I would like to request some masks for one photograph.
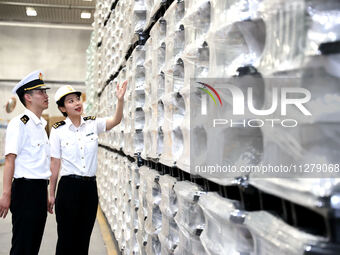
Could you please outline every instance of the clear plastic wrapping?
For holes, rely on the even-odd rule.
[[[197,202],[202,193],[201,189],[195,184],[185,181],[181,182],[177,182],[174,187],[174,189],[177,199],[178,207],[178,211],[175,217],[175,220],[179,227],[183,229],[191,235],[198,235],[204,228],[204,218],[203,213]]]
[[[142,166],[139,170],[140,178],[139,199],[138,220],[139,223],[138,228],[139,230],[137,236],[138,236],[138,240],[140,247],[143,247],[140,249],[145,249],[147,242],[147,238],[148,236],[145,230],[145,221],[148,217],[147,212],[148,214],[147,207],[148,205],[146,197],[147,187],[147,183],[146,179],[149,171],[149,167]]]
[[[146,250],[148,255],[150,254],[153,255],[161,255],[161,245],[157,234],[150,234],[152,235],[148,235],[147,245]]]
[[[320,46],[323,43],[330,43],[334,42],[339,41],[340,37],[340,19],[339,21],[340,13],[340,3],[335,0],[328,0],[324,1],[311,1],[311,4],[307,8],[307,13],[311,20],[311,24],[307,34],[307,45],[306,54],[313,54],[320,53]]]
[[[131,163],[130,171],[131,179],[131,191],[132,189],[131,201],[130,206],[131,204],[131,219],[130,226],[128,226],[131,232],[131,237],[129,241],[130,253],[131,254],[140,254],[140,246],[138,242],[138,238],[137,234],[139,230],[139,222],[138,211],[140,206],[139,199],[139,193],[140,181],[139,170],[136,164],[137,163]]]
[[[164,19],[159,19],[150,32],[152,39],[151,38],[147,41],[145,46],[147,50],[146,54],[148,66],[146,72],[148,72],[146,75],[146,84],[147,82],[146,96],[148,99],[146,102],[146,110],[148,111],[147,116],[148,120],[146,130],[145,128],[144,138],[148,140],[149,147],[144,149],[146,157],[154,158],[158,158],[161,153],[162,153],[159,141],[161,137],[157,120],[160,118],[158,111],[158,95],[164,91],[165,84],[164,83],[164,74],[162,70],[165,62],[165,51],[166,45],[164,41],[165,36],[166,32],[166,23]]]
[[[266,40],[265,47],[259,68],[263,74],[268,74],[279,71],[283,71],[295,69],[303,67],[307,56],[312,56],[321,54],[320,47],[325,43],[331,43],[339,40],[339,14],[340,6],[338,1],[331,0],[325,1],[313,1],[307,2],[303,0],[288,1],[278,0],[276,1],[263,1],[260,9],[262,17],[266,25]],[[285,19],[279,18],[284,16]]]
[[[177,164],[184,170],[189,171],[190,164],[188,156],[190,152],[189,147],[190,113],[189,109],[190,105],[189,89],[190,79],[195,76],[206,76],[209,64],[209,49],[203,40],[185,47],[174,55],[174,50],[167,49],[167,55],[166,59],[170,61],[166,67],[165,74],[165,91],[161,99],[164,106],[164,123],[162,129],[164,135],[163,144],[164,142],[163,152],[160,158],[161,162],[170,166]],[[174,45],[181,45],[180,39],[174,40],[170,33],[167,42],[172,40]],[[168,56],[168,54],[173,54],[172,56]]]
[[[259,68],[262,73],[268,73],[282,70],[285,70],[301,66],[303,59],[303,47],[299,46],[305,44],[307,30],[305,28],[306,25],[305,12],[306,5],[304,0],[285,1],[281,1],[264,1],[261,10],[263,19],[266,25],[266,41],[263,54]],[[281,16],[286,17],[285,19],[280,19]]]
[[[151,70],[152,84],[152,95],[154,101],[156,97],[157,99],[158,92],[158,88],[159,88],[161,84],[158,84],[159,79],[159,75],[163,72],[165,63],[166,49],[167,46],[165,41],[166,29],[166,22],[164,19],[160,19],[155,25],[150,32],[151,37],[153,38],[152,41],[152,66]]]
[[[182,147],[181,153],[178,157],[176,161],[176,165],[183,170],[187,172],[190,172],[190,98],[189,94],[190,92],[190,88],[184,88],[179,92],[182,97],[184,102],[185,110],[183,113],[183,118],[180,125],[181,130],[183,138],[182,145],[183,143],[183,149]]]
[[[252,235],[254,240],[254,254],[269,255],[273,254],[282,255],[290,254],[291,255],[303,255],[307,245],[314,244],[324,240],[323,238],[314,236],[303,232],[296,229],[288,225],[279,219],[266,212],[254,212],[248,213],[245,219],[244,224],[248,229]]]
[[[175,192],[177,197],[178,207],[178,211],[175,217],[175,222],[177,223],[179,236],[179,242],[178,246],[175,250],[174,254],[179,254],[183,255],[188,254],[206,254],[203,247],[201,242],[199,236],[201,232],[204,228],[204,218],[203,213],[197,202],[201,194],[202,194],[199,187],[189,182],[177,182],[174,187]]]
[[[245,75],[240,77],[234,77],[227,80],[225,79],[199,79],[198,81],[210,84],[214,84],[214,86],[219,92],[222,102],[227,107],[219,108],[214,106],[212,101],[209,102],[209,108],[210,114],[205,116],[200,115],[201,106],[200,99],[200,94],[193,92],[190,96],[190,110],[191,114],[190,119],[190,135],[191,147],[190,154],[191,164],[195,166],[233,166],[237,167],[251,165],[257,165],[261,163],[263,152],[263,135],[260,127],[251,127],[244,124],[250,119],[255,119],[260,118],[247,111],[240,117],[233,115],[233,99],[230,92],[222,87],[227,82],[239,88],[242,92],[246,94],[248,88],[252,88],[255,92],[253,97],[255,107],[261,107],[264,103],[264,80],[258,75]],[[243,174],[238,171],[218,171],[214,172],[204,171],[196,171],[196,167],[191,173],[196,173],[203,177],[223,185],[230,185],[234,178],[238,178]],[[215,128],[211,128],[212,120],[220,118],[234,121],[229,125],[220,125]],[[196,84],[194,79],[192,85]]]
[[[159,204],[161,200],[161,188],[159,184],[159,180],[160,176],[159,176],[158,172],[155,171],[150,169],[148,172],[148,175],[145,180],[147,181],[147,188],[145,196],[146,196],[147,204],[147,211],[148,219],[147,217],[145,224],[146,222],[145,228],[148,234],[150,235],[154,234],[158,234],[160,232],[162,220],[162,214],[160,210]]]
[[[105,1],[98,2],[96,11],[94,15],[95,19],[94,27],[96,32],[96,44],[100,45],[97,53],[98,57],[94,62],[104,71],[101,73],[97,73],[94,78],[94,82],[98,84],[97,86],[101,87],[109,77],[118,71],[120,66],[123,66],[125,62],[124,58],[129,49],[135,42],[138,38],[134,33],[140,33],[145,30],[146,20],[146,9],[143,0],[136,1],[132,0],[127,1],[123,1],[117,2],[114,10],[110,10],[112,3],[109,4]]]
[[[161,200],[159,206],[163,215],[165,215],[169,217],[174,217],[178,210],[177,201],[176,195],[174,191],[174,186],[177,181],[177,179],[168,175],[162,175],[164,176],[160,176],[160,178],[159,183],[162,191],[161,196]]]
[[[265,80],[265,106],[267,109],[275,91],[284,88],[303,89],[310,93],[310,100],[303,105],[311,112],[311,115],[305,115],[296,107],[287,107],[287,112],[285,118],[294,120],[299,124],[294,128],[288,128],[278,125],[273,128],[269,127],[262,127],[261,129],[263,136],[263,157],[262,161],[263,165],[283,165],[291,168],[291,171],[274,172],[270,177],[309,178],[339,178],[339,174],[331,169],[328,171],[324,166],[338,163],[339,154],[337,149],[339,145],[339,132],[338,128],[340,99],[339,101],[339,78],[335,76],[328,70],[328,66],[323,64],[328,60],[328,56],[317,56],[312,58],[306,63],[306,67],[274,76]],[[305,171],[298,167],[307,166],[313,167],[313,164],[316,168],[314,170],[310,169]],[[293,188],[296,184],[295,182],[302,184],[304,180],[292,180],[292,185],[289,189]],[[263,177],[263,175],[253,173],[250,178]],[[295,200],[299,196],[304,194],[296,194],[295,198],[292,194],[289,200]],[[274,119],[279,117],[279,114],[273,114],[270,118]],[[307,180],[306,185],[303,189],[308,188],[311,184]],[[305,203],[306,200],[299,198],[300,203]],[[323,188],[328,191],[328,185]],[[296,187],[298,193],[298,190],[302,187]],[[311,200],[317,200],[316,197]],[[281,193],[287,195],[289,193]]]
[[[211,21],[211,2],[208,0],[201,0],[197,1],[185,1],[185,5],[186,5],[185,9],[186,11],[185,15],[183,19],[183,23],[185,30],[185,44],[186,46],[198,40],[208,32],[210,27]],[[192,2],[191,7],[187,6],[188,2]]]
[[[157,112],[153,105],[154,104],[152,94],[152,86],[153,82],[152,73],[152,68],[153,64],[152,59],[152,38],[149,38],[146,42],[144,47],[145,49],[145,60],[144,64],[145,72],[145,85],[144,89],[145,93],[145,102],[143,108],[145,115],[145,125],[143,130],[143,134],[144,146],[142,153],[143,158],[148,158],[155,154],[154,153],[156,145],[155,128],[155,124],[157,121]]]
[[[248,230],[243,225],[245,214],[241,211],[239,211],[240,205],[238,201],[229,200],[222,197],[215,193],[210,192],[200,197],[199,202],[198,202],[205,216],[205,227],[200,237],[203,245],[207,253],[212,255],[229,254],[252,254],[253,248],[253,242],[252,237]]]
[[[208,254],[206,253],[202,244],[199,237],[194,235],[191,235],[184,227],[179,225],[179,244],[174,253],[176,255],[204,255]]]
[[[162,255],[173,254],[178,246],[179,242],[179,232],[177,224],[174,219],[173,217],[169,217],[163,214],[162,219],[162,229],[160,233],[158,235],[161,245],[161,253]]]
[[[177,180],[177,179],[167,175],[164,175],[160,177],[159,183],[161,187],[162,193],[161,200],[159,206],[162,213],[162,226],[161,231],[159,234],[159,238],[161,245],[162,255],[169,254],[173,254],[175,249],[178,245],[179,240],[177,223],[175,222],[174,217],[178,211],[176,195],[173,188]]]
[[[145,55],[145,51],[143,46],[139,46],[135,48],[135,49],[129,59],[128,59],[126,68],[128,76],[127,76],[128,84],[126,95],[127,99],[124,105],[124,112],[129,113],[122,117],[125,123],[124,134],[124,144],[127,146],[124,146],[123,150],[125,154],[133,156],[137,153],[142,151],[144,146],[144,140],[142,130],[144,128],[145,120],[145,114],[143,110],[143,107],[145,103],[145,94],[144,90],[145,80],[145,70],[144,65]]]
[[[141,32],[145,30],[146,22],[146,13],[147,15],[146,7],[144,3],[144,0],[140,0],[136,1],[131,1],[133,6],[133,18],[131,23],[132,25],[132,30],[136,32]]]
[[[231,254],[235,253],[256,254],[303,254],[305,247],[326,240],[323,238],[304,233],[288,225],[279,219],[266,212],[246,212],[239,210],[239,202],[234,201],[223,198],[214,193],[203,193],[198,186],[189,182],[177,182],[174,178],[167,176],[161,176],[157,182],[158,173],[146,167],[137,168],[136,164],[128,162],[127,158],[109,152],[103,149],[99,149],[99,163],[97,176],[98,180],[98,191],[100,204],[117,239],[121,250],[125,254]],[[316,179],[310,179],[309,192],[321,194],[326,186],[335,185],[337,180],[326,180],[318,184]],[[280,180],[275,183],[275,179],[270,179],[276,190],[282,193],[288,193],[287,188],[291,183]],[[156,232],[147,233],[147,224],[151,224],[152,231],[157,230],[155,223],[162,221]],[[298,183],[301,190],[309,187],[303,187],[308,181],[304,178],[304,184]],[[161,215],[161,219],[156,217],[154,215]],[[263,185],[261,189],[266,191]],[[309,199],[306,195],[303,199]],[[302,197],[298,196],[300,202]],[[330,193],[323,193],[324,196]],[[318,185],[319,189],[314,188]],[[285,185],[285,189],[281,189]]]
[[[167,145],[163,147],[163,152],[159,160],[166,165],[173,166],[180,157],[182,155],[184,143],[184,139],[181,127],[185,117],[187,111],[184,98],[180,93],[175,92],[166,94],[162,97],[161,102],[164,106],[164,125],[160,126],[164,135],[164,144]],[[160,115],[163,112],[159,112]]]
[[[136,46],[127,62],[125,57],[128,50],[137,40],[137,35],[153,22],[152,18],[163,4],[162,0],[136,0],[118,1],[114,10],[110,10],[113,1],[97,0],[91,42],[87,52],[88,70],[86,80],[88,102],[87,113],[102,117],[113,116],[117,102],[114,96],[115,85],[127,79],[129,84],[124,103],[124,117],[121,123],[112,130],[100,135],[99,143],[133,156],[140,152],[143,159],[154,159],[167,166],[174,166],[193,174],[190,164],[214,164],[240,166],[267,164],[302,164],[314,162],[328,165],[339,163],[339,79],[340,55],[337,50],[340,34],[340,2],[336,0],[290,0],[195,0],[173,1],[163,16],[156,21],[144,46]],[[305,245],[325,240],[296,230],[266,212],[242,212],[237,203],[221,197],[214,193],[204,194],[197,185],[187,182],[179,182],[168,176],[162,176],[146,167],[138,168],[118,155],[99,148],[98,165],[98,191],[100,204],[124,254],[303,254]],[[213,133],[207,126],[214,114],[218,117],[243,121],[232,113],[233,98],[227,93],[218,90],[226,110],[210,106],[214,103],[209,101],[209,117],[201,118],[194,109],[200,109],[202,99],[190,87],[192,78],[211,79],[216,77],[228,78],[246,95],[248,87],[253,89],[254,108],[259,109],[269,109],[275,90],[285,87],[308,89],[311,93],[311,99],[306,106],[313,114],[308,118],[298,116],[296,110],[289,109],[285,117],[297,119],[299,124],[295,129],[261,127],[255,128],[236,126],[215,129]],[[284,179],[266,179],[252,172],[248,177],[249,183],[262,191],[313,209],[326,206],[325,201],[340,189],[338,174],[306,177],[299,175]],[[232,185],[238,182],[239,173],[234,176],[207,175],[201,172],[201,176],[222,185]],[[263,120],[263,116],[255,116],[246,110],[244,120],[254,119]],[[103,89],[109,79],[126,64],[118,76]],[[249,75],[244,73],[245,68],[253,71]],[[282,116],[273,115],[268,117],[277,118]],[[195,146],[189,144],[195,140]]]
[[[131,238],[128,243],[129,253],[124,252],[126,253],[124,254],[128,254],[135,255],[142,254],[140,250],[139,244],[137,240],[137,236],[135,232],[134,234],[132,234]]]
[[[210,32],[207,38],[211,55],[210,59],[209,74],[210,77],[230,77],[238,74],[238,68],[240,67],[252,65],[257,66],[263,51],[265,44],[265,23],[261,20],[249,20],[220,25]]]
[[[143,130],[143,134],[144,146],[142,153],[143,158],[148,158],[151,154],[152,144],[153,146],[152,141],[151,124],[150,124],[152,120],[152,111],[151,107],[145,106],[144,105],[145,119],[145,125]]]
[[[339,190],[340,184],[340,178],[273,178],[268,179],[256,178],[250,178],[249,182],[256,187],[266,192],[286,199],[296,203],[302,205],[313,208],[321,208],[326,206],[325,202],[325,198],[331,197],[334,192]]]
[[[153,21],[153,18],[158,10],[159,10],[164,3],[166,3],[166,0],[145,0],[146,10],[147,10],[146,15],[146,23],[148,27]]]
[[[115,184],[114,180],[117,180],[117,173],[116,168],[110,169],[110,163],[117,159],[103,150],[99,149],[98,159],[100,163],[98,166],[98,184],[101,188],[98,190],[99,200],[101,207],[105,214],[112,229],[117,229],[116,222],[116,216],[117,214],[115,197],[110,195],[115,193]]]
[[[144,127],[145,119],[145,115],[143,109],[141,107],[137,107],[134,112],[133,118],[132,118],[134,121],[134,129],[138,130],[142,130]]]

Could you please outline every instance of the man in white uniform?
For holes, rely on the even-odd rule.
[[[45,130],[46,122],[41,116],[43,111],[48,108],[48,95],[45,93],[47,88],[42,79],[42,74],[39,70],[29,74],[17,84],[12,93],[16,93],[26,109],[24,113],[12,119],[8,125],[6,134],[5,155],[5,163],[3,181],[3,193],[0,199],[0,217],[5,218],[10,207],[12,215],[12,245],[10,255],[37,255],[39,251],[47,216],[47,192],[48,180],[51,174],[49,168],[50,163],[49,146],[48,138]]]

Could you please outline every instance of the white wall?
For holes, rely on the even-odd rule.
[[[86,50],[89,44],[91,31],[86,30],[34,27],[19,27],[2,25],[0,28],[0,79],[20,79],[30,72],[36,69],[42,69],[45,74],[45,79],[50,80],[75,81],[84,81],[86,70]]]
[[[53,99],[56,89],[60,86],[69,82],[76,82],[83,85],[86,75],[86,50],[90,41],[91,30],[62,28],[34,27],[18,27],[14,26],[0,25],[0,119],[10,119],[24,110],[17,96],[12,94],[11,90],[15,83],[7,80],[20,80],[33,70],[40,69],[44,71],[44,81],[58,81],[62,84],[55,84],[48,92],[50,99],[49,109],[43,113],[53,116],[59,116],[60,114]],[[4,106],[12,96],[16,96],[17,100],[17,105],[15,109],[11,114],[6,114]],[[85,92],[85,87],[78,84],[77,88]]]

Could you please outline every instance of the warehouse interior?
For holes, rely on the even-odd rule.
[[[1,94],[4,95],[0,101],[3,107],[12,96],[11,90],[21,79],[34,70],[41,69],[46,73],[44,79],[52,88],[51,95],[53,95],[58,87],[64,84],[69,84],[83,89],[85,85],[84,81],[86,74],[86,50],[88,46],[92,30],[93,15],[88,19],[81,19],[81,12],[94,13],[95,3],[91,1],[1,1],[0,6],[1,52]],[[6,113],[5,108],[1,107],[0,113],[3,120],[9,120],[23,111],[23,107],[19,101],[12,112]],[[51,117],[61,115],[55,104],[50,104],[49,109],[44,113]],[[27,12],[27,8],[34,8],[38,14],[35,16],[28,16]]]
[[[84,116],[108,117],[113,115],[118,103],[115,93],[116,86],[128,80],[122,122],[112,130],[98,136],[98,167],[96,175],[98,187],[99,205],[114,244],[113,248],[105,243],[107,254],[246,255],[340,255],[340,149],[339,127],[340,99],[340,2],[335,0],[87,0],[0,0],[0,79],[1,107],[0,112],[1,164],[4,160],[4,146],[7,123],[25,109],[11,90],[27,73],[37,69],[43,70],[45,83],[51,87],[49,108],[43,113],[48,123],[47,134],[55,122],[64,119],[54,103],[53,96],[61,85],[70,85],[83,92]]]

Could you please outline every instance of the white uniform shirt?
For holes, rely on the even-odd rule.
[[[74,174],[84,176],[95,176],[97,167],[98,134],[106,131],[106,118],[100,118],[85,120],[81,117],[81,123],[79,127],[74,126],[69,118],[66,118],[65,123],[56,128],[52,128],[50,136],[51,157],[61,159],[61,167],[60,176],[62,176]]]
[[[50,158],[48,138],[45,129],[47,123],[45,119],[41,117],[40,119],[32,112],[30,110],[26,109],[24,113],[14,118],[9,122],[6,133],[5,156],[11,153],[17,155],[15,161],[14,178],[45,179],[49,179],[51,174],[50,169]]]

